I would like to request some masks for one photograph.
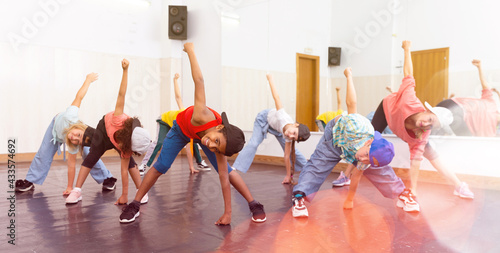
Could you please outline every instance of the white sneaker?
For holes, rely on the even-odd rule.
[[[205,162],[203,159],[199,164],[198,162],[198,169],[202,171],[210,171],[211,169]]]
[[[147,166],[146,164],[141,164],[138,168],[141,176],[143,176],[145,174]]]
[[[77,203],[82,200],[81,191],[82,190],[74,189],[70,192],[69,196],[66,199],[66,204],[73,204]]]
[[[456,187],[454,191],[454,195],[458,196],[462,198],[474,199],[474,194],[469,188],[467,183],[463,182],[462,182],[460,186],[458,188]]]
[[[308,217],[308,211],[304,203],[304,199],[302,198],[293,198],[294,205],[292,209],[292,215],[294,218],[301,217]]]
[[[148,198],[148,193],[146,193],[143,197],[140,202],[141,204],[145,204],[148,203],[149,197]],[[137,188],[136,192],[136,194],[138,190]]]
[[[419,212],[420,210],[418,202],[415,199],[414,195],[412,194],[410,189],[405,189],[398,197],[398,199],[396,205],[400,208],[404,208],[402,209],[406,212]]]

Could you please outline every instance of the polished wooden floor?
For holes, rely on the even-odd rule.
[[[476,195],[475,200],[466,200],[455,197],[451,185],[419,183],[419,200],[422,211],[418,214],[409,214],[396,207],[394,200],[384,198],[366,179],[362,181],[355,199],[354,210],[346,211],[341,208],[348,188],[331,188],[331,182],[338,174],[332,173],[313,200],[308,205],[310,218],[293,219],[291,215],[290,186],[280,184],[284,175],[284,168],[279,166],[256,164],[243,177],[256,199],[264,204],[268,219],[265,223],[257,224],[252,222],[246,201],[233,189],[232,194],[232,222],[230,226],[215,226],[215,222],[223,212],[223,202],[217,174],[213,171],[190,175],[185,157],[180,157],[169,172],[160,178],[149,194],[149,203],[141,206],[141,216],[132,224],[120,224],[118,220],[122,207],[113,204],[121,192],[120,179],[116,191],[103,192],[90,176],[83,187],[83,200],[76,205],[66,205],[62,193],[66,184],[66,164],[61,161],[54,162],[48,177],[42,186],[37,185],[34,191],[15,195],[15,246],[8,243],[7,228],[10,224],[7,216],[10,206],[6,183],[1,184],[0,202],[2,235],[1,252],[500,252],[500,191],[487,189],[472,188]],[[109,157],[103,160],[115,176],[119,178],[119,158]],[[29,163],[18,163],[16,177],[25,178]],[[7,182],[7,166],[3,164],[0,170],[0,180]],[[130,190],[129,201],[136,191]]]

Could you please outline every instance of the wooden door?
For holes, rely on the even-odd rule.
[[[297,87],[296,100],[296,121],[305,125],[308,126],[311,131],[318,131],[318,129],[315,120],[319,112],[319,56],[315,56],[297,53],[296,58]]]
[[[438,48],[440,49],[435,49],[411,52],[414,71],[414,75],[416,84],[416,94],[422,103],[426,101],[433,106],[437,105],[440,102],[448,97],[448,75],[449,53],[449,48]]]

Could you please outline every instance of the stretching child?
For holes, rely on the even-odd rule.
[[[40,147],[35,156],[29,168],[26,179],[20,179],[16,181],[15,191],[20,192],[28,191],[34,189],[34,184],[42,185],[48,174],[55,154],[63,143],[65,143],[65,130],[71,125],[79,122],[78,115],[80,105],[88,90],[90,84],[98,79],[98,74],[94,73],[90,73],[86,77],[85,81],[77,93],[71,105],[67,110],[56,115],[52,120],[46,131]],[[114,190],[116,180],[105,166],[99,158],[93,166],[91,175],[98,184],[103,184],[103,190]],[[63,191],[63,195],[68,195],[73,188],[74,179],[76,171],[76,157],[81,145],[74,145],[69,148],[68,152],[69,154],[67,163],[68,165],[68,180],[66,189]],[[82,156],[86,156],[89,152],[89,148],[83,148]]]
[[[412,194],[417,195],[417,181],[421,162],[424,157],[428,159],[436,170],[443,174],[445,178],[452,182],[455,187],[454,194],[462,198],[474,198],[474,194],[470,191],[468,186],[465,182],[461,182],[453,172],[442,164],[438,157],[437,153],[427,141],[432,129],[438,129],[449,125],[453,120],[453,115],[448,109],[439,107],[431,107],[426,101],[426,107],[430,110],[426,110],[424,106],[416,96],[415,91],[415,80],[413,77],[413,68],[410,49],[411,45],[411,41],[403,41],[402,46],[405,55],[404,64],[404,78],[399,88],[398,92],[390,94],[382,101],[377,109],[372,121],[375,130],[382,131],[388,126],[399,138],[408,143],[410,150],[410,175],[411,185],[410,189]]]
[[[500,123],[500,114],[493,96],[494,89],[490,89],[482,70],[481,61],[475,59],[471,63],[477,67],[482,88],[482,94],[481,98],[455,97],[440,102],[436,107],[443,107],[449,109],[453,114],[453,121],[450,125],[451,130],[455,135],[462,136],[475,136],[492,137],[496,136],[497,128]]]
[[[314,152],[299,176],[299,182],[294,188],[292,199],[293,204],[292,213],[293,217],[309,217],[308,211],[303,198],[317,192],[327,176],[331,173],[331,169],[342,159],[346,160],[352,168],[357,167],[356,180],[353,180],[354,188],[358,182],[358,177],[365,169],[367,176],[383,195],[390,198],[394,198],[398,196],[404,205],[411,205],[414,201],[410,195],[404,189],[404,185],[391,168],[386,166],[391,162],[394,156],[393,144],[381,137],[380,133],[375,132],[369,121],[363,116],[357,113],[357,100],[350,68],[346,68],[344,74],[347,79],[346,100],[348,115],[341,115],[332,120],[326,125],[324,134],[320,140]],[[352,208],[352,201],[355,189],[349,193],[344,208]]]
[[[174,121],[179,113],[185,109],[183,105],[182,98],[178,82],[180,75],[176,73],[173,80],[174,84],[175,99],[177,103],[179,110],[174,110],[163,113],[159,119],[157,119],[157,130],[158,134],[157,141],[153,140],[146,153],[139,168],[141,176],[146,172],[146,167],[150,167],[156,156],[158,152],[161,148],[164,140],[168,132],[172,127]],[[198,144],[191,141],[190,142],[191,145],[186,145],[186,152],[189,166],[191,174],[198,173],[198,170],[195,170],[193,163],[193,153],[196,157],[196,159],[198,166],[198,168],[203,171],[210,171],[210,167],[208,167],[202,159],[199,151]]]
[[[82,200],[82,192],[81,188],[92,168],[100,157],[108,150],[114,148],[119,152],[121,159],[122,194],[114,204],[126,204],[128,200],[128,177],[129,171],[137,189],[141,183],[141,179],[135,162],[132,156],[133,153],[142,154],[146,151],[151,141],[148,133],[145,129],[141,127],[140,122],[137,118],[131,118],[123,112],[125,104],[125,98],[128,81],[128,72],[129,62],[125,58],[121,63],[122,65],[123,73],[117,100],[115,110],[107,114],[100,120],[92,137],[90,152],[83,162],[77,179],[76,186],[66,199],[66,204],[73,204]],[[147,202],[146,195],[142,202]]]
[[[233,167],[237,170],[244,172],[248,170],[253,161],[258,147],[266,137],[267,133],[273,134],[280,144],[284,152],[284,160],[286,171],[286,175],[281,184],[294,184],[293,177],[296,162],[298,166],[297,170],[300,171],[307,161],[305,157],[299,151],[295,149],[295,141],[299,142],[307,140],[310,135],[309,128],[292,120],[291,116],[286,113],[275,87],[272,75],[268,74],[267,77],[276,108],[268,109],[261,111],[257,116],[254,123],[254,127],[250,141],[242,150],[234,162]]]
[[[190,62],[193,81],[195,86],[194,105],[179,113],[165,139],[158,159],[151,169],[147,172],[133,202],[124,208],[119,220],[123,223],[133,222],[140,214],[140,200],[151,188],[161,175],[165,174],[182,148],[192,139],[196,142],[202,144],[202,149],[219,175],[224,203],[224,214],[214,223],[218,225],[226,225],[231,223],[231,195],[230,182],[247,201],[252,214],[252,221],[257,222],[265,222],[266,216],[262,204],[254,200],[246,185],[240,175],[229,166],[226,156],[231,156],[241,150],[245,141],[243,132],[236,126],[229,124],[226,113],[220,114],[206,106],[205,88],[203,76],[194,51],[193,43],[185,43],[184,50],[188,56]]]

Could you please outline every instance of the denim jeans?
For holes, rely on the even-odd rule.
[[[298,184],[293,188],[294,192],[300,191],[306,194],[306,196],[317,192],[331,171],[341,159],[340,157],[342,152],[340,147],[334,147],[333,144],[332,128],[336,124],[335,120],[332,120],[326,125],[324,134],[320,140],[314,152],[300,174]],[[363,173],[376,188],[381,192],[384,197],[391,198],[395,198],[406,188],[400,178],[396,176],[394,171],[391,166],[375,167],[371,166],[363,172]]]
[[[277,130],[270,128],[267,119],[267,115],[270,109],[266,109],[258,113],[255,119],[254,123],[254,127],[251,138],[249,141],[239,153],[233,165],[234,168],[242,172],[246,173],[250,167],[252,163],[256,153],[258,147],[267,136],[267,133],[270,133],[276,137],[284,152],[285,148],[285,140],[282,134],[277,131]],[[296,148],[295,152],[296,156],[295,169],[297,171],[301,171],[307,161],[307,160]]]
[[[52,131],[54,124],[54,118],[51,123],[47,129],[40,146],[31,164],[27,175],[25,179],[32,183],[42,185],[47,176],[50,169],[53,158],[56,153],[59,149],[62,143],[58,142],[54,143],[51,141],[53,138]],[[92,169],[91,169],[90,173],[96,182],[100,184],[107,178],[112,177],[112,175],[109,170],[108,170],[100,159]],[[83,152],[83,160],[89,152],[90,147],[84,147]]]
[[[181,150],[190,142],[190,138],[185,135],[180,128],[175,120],[172,127],[168,132],[166,138],[164,139],[162,148],[159,156],[157,160],[153,166],[159,173],[165,174],[170,168],[173,162]],[[215,153],[209,150],[205,145],[200,145],[205,154],[216,171],[218,172],[218,167]],[[227,163],[228,169],[229,174],[232,170],[231,166]],[[198,143],[202,142],[198,139],[194,139],[194,142]]]

